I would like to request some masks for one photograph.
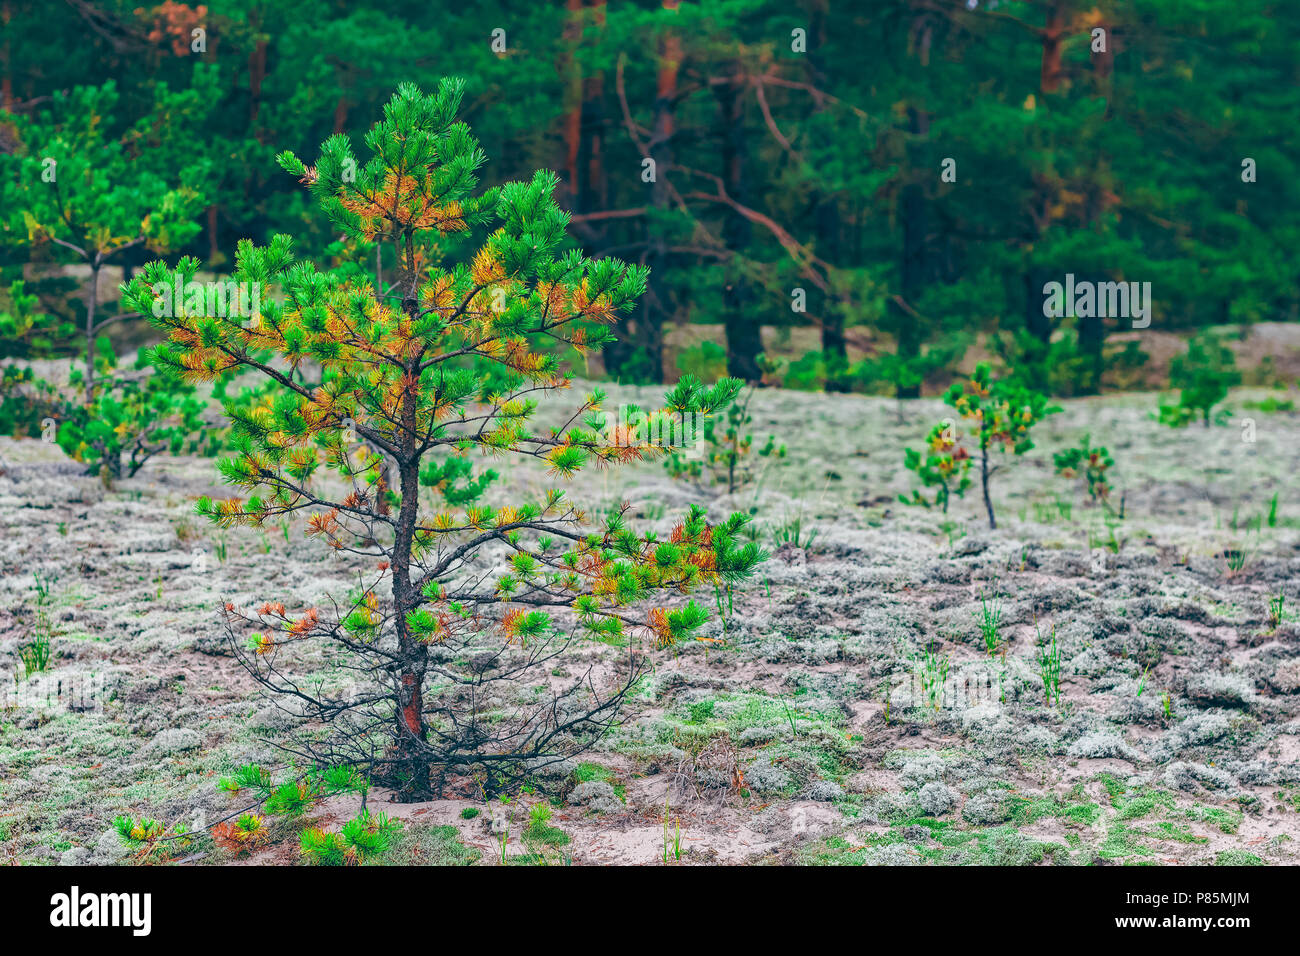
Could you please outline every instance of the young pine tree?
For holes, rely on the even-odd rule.
[[[952,495],[963,497],[971,482],[969,475],[972,460],[969,451],[960,445],[958,435],[951,421],[945,420],[932,428],[926,439],[927,446],[924,454],[909,447],[905,449],[904,462],[905,468],[915,473],[925,487],[935,488],[935,494],[933,503],[918,489],[914,489],[911,498],[899,495],[901,503],[928,506],[938,505],[946,515]]]
[[[90,274],[84,290],[84,314],[79,321],[84,337],[84,372],[79,376],[87,403],[94,399],[96,371],[103,371],[107,340],[102,338],[106,328],[125,317],[117,312],[104,317],[99,307],[101,272],[138,246],[160,254],[178,249],[200,231],[195,219],[204,199],[189,183],[202,180],[202,167],[181,150],[142,149],[170,120],[171,114],[193,104],[160,86],[153,111],[129,129],[120,129],[113,120],[119,97],[112,81],[100,87],[81,87],[54,95],[51,108],[32,118],[13,116],[20,146],[11,154],[0,154],[5,212],[25,234],[30,245],[48,247],[58,260],[87,267]],[[166,163],[145,162],[151,156],[166,157]]]
[[[1176,356],[1171,363],[1170,374],[1171,386],[1181,390],[1177,404],[1160,403],[1158,415],[1160,421],[1173,427],[1182,427],[1199,418],[1207,428],[1211,425],[1213,408],[1227,398],[1230,388],[1240,385],[1242,378],[1236,366],[1235,354],[1219,334],[1207,328],[1195,335],[1189,343],[1187,352]],[[1220,422],[1228,416],[1228,411],[1222,409],[1212,417]]]
[[[153,358],[194,381],[240,369],[264,375],[279,387],[273,403],[228,405],[235,455],[219,463],[224,480],[248,492],[246,497],[199,501],[198,511],[220,525],[261,525],[301,513],[308,516],[306,532],[355,562],[359,587],[345,599],[292,614],[280,603],[224,608],[233,634],[252,631],[242,659],[270,688],[297,696],[335,733],[311,754],[329,765],[352,759],[411,797],[431,792],[430,770],[478,774],[490,791],[606,730],[640,666],[630,653],[626,675],[607,694],[591,676],[506,715],[501,680],[546,684],[545,667],[576,636],[623,644],[639,631],[661,647],[695,636],[708,615],[698,604],[633,612],[653,596],[743,580],[765,556],[757,546],[737,541],[745,515],[712,525],[694,508],[666,540],[632,531],[619,510],[594,523],[556,486],[530,499],[486,504],[494,473],[475,470],[475,455],[537,461],[554,477],[656,457],[664,450],[650,441],[672,416],[712,412],[732,402],[742,384],[729,378],[708,389],[690,380],[670,390],[662,410],[608,427],[599,391],[588,394],[557,428],[531,428],[539,397],[570,387],[557,357],[534,343],[595,350],[611,339],[609,327],[645,290],[646,269],[562,250],[568,218],[551,196],[557,179],[549,172],[476,194],[476,171],[486,159],[467,126],[455,119],[464,83],[445,79],[432,96],[403,84],[365,140],[374,156],[360,163],[344,135],[328,139],[313,167],[286,152],[278,162],[305,182],[337,229],[356,242],[380,243],[387,264],[382,289],[361,273],[345,280],[294,258],[289,237],[277,235],[266,248],[240,242],[234,279],[263,286],[260,313],[247,320],[183,313],[154,317],[168,339]],[[312,639],[341,650],[364,677],[360,691],[310,692],[282,669],[283,650]],[[174,280],[164,263],[152,263],[126,292],[134,307],[149,316],[155,285]],[[465,263],[449,264],[444,254],[485,223],[493,228]]]
[[[992,462],[992,454],[998,450],[1020,456],[1035,447],[1030,435],[1032,427],[1046,416],[1060,410],[1049,404],[1046,396],[1009,379],[993,380],[988,363],[979,363],[968,381],[952,383],[943,400],[966,419],[979,448],[979,470],[984,504],[991,528],[997,528],[989,482],[1000,466]]]

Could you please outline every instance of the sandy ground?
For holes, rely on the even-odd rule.
[[[912,487],[901,457],[944,414],[940,404],[766,390],[751,405],[759,445],[771,433],[789,449],[735,494],[671,480],[658,464],[578,477],[569,495],[594,506],[630,500],[640,526],[667,531],[690,502],[706,502],[712,515],[755,508],[761,542],[775,553],[707,634],[724,642],[658,653],[618,729],[593,750],[539,775],[514,803],[484,802],[464,780],[428,804],[396,804],[376,790],[368,804],[403,819],[406,829],[387,862],[639,863],[991,864],[1295,863],[1300,810],[1300,413],[1249,410],[1264,391],[1234,393],[1232,425],[1174,431],[1153,422],[1151,394],[1073,401],[1040,427],[1040,447],[996,476],[997,531],[989,531],[974,493],[943,515],[897,502]],[[0,858],[27,863],[127,861],[110,824],[118,813],[205,824],[240,806],[215,783],[247,760],[282,766],[275,743],[298,731],[295,719],[264,699],[225,648],[215,609],[224,601],[274,598],[302,608],[351,586],[351,568],[293,529],[217,532],[192,514],[194,496],[221,491],[211,459],[163,458],[109,490],[41,441],[0,439],[0,682]],[[1052,475],[1049,455],[1088,432],[1113,452],[1126,519],[1108,524],[1075,483]],[[50,669],[23,679],[16,653],[32,637],[42,607],[55,631]],[[1045,701],[1038,641],[1054,633],[1062,656],[1062,699]],[[622,651],[597,644],[574,650],[565,671],[616,662]],[[931,700],[921,687],[927,651],[949,662],[941,696]],[[990,654],[978,626],[983,600],[1001,607],[998,647]],[[298,863],[296,839],[284,836],[250,862]],[[334,798],[312,816],[331,826],[356,813],[356,799]],[[500,493],[540,487],[537,473],[506,467]],[[203,863],[237,862],[202,836],[185,853]],[[530,807],[544,801],[553,809],[545,838],[524,829]],[[651,404],[658,389],[612,389],[612,400]],[[1281,619],[1270,621],[1269,600],[1282,596]],[[1255,442],[1243,441],[1242,419],[1254,420]]]

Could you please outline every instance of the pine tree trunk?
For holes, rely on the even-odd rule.
[[[847,385],[843,377],[832,373],[848,367],[847,347],[843,314],[832,306],[821,310],[821,348],[829,373],[825,386],[827,391],[846,391]],[[842,241],[842,218],[837,198],[832,194],[818,194],[813,199],[816,246],[818,257],[831,264],[840,261]],[[808,70],[809,81],[814,88],[824,89],[827,79],[822,51],[825,47],[829,6],[828,0],[817,0],[810,9],[809,34],[813,41],[805,58]],[[821,113],[830,108],[830,103],[818,97],[813,113]]]
[[[614,361],[614,372],[621,371],[636,349],[643,349],[648,359],[650,376],[655,381],[663,381],[663,328],[671,315],[667,241],[657,225],[649,225],[646,237],[648,247],[644,261],[650,268],[646,297],[639,312],[634,315],[635,334],[604,353]],[[649,185],[649,204],[659,210],[667,209],[670,202],[666,181],[668,170],[674,159],[672,140],[675,132],[675,110],[679,71],[683,54],[681,38],[671,29],[665,29],[659,41],[653,128],[649,145],[650,157],[654,162],[654,179]],[[663,0],[662,6],[665,13],[676,13],[679,0]]]
[[[927,275],[927,209],[924,188],[919,182],[911,181],[904,186],[901,193],[901,216],[903,224],[903,244],[901,266],[901,294],[906,305],[914,309],[923,291]],[[924,334],[916,314],[895,306],[898,319],[897,351],[899,359],[907,362],[919,358]],[[912,134],[918,142],[928,135],[929,115],[918,107],[911,107],[910,112]],[[920,384],[897,384],[896,394],[899,399],[920,397]],[[918,157],[912,156],[911,164],[914,170],[922,168]],[[908,152],[915,154],[917,147],[915,142]]]
[[[418,600],[411,581],[411,555],[419,507],[418,458],[416,452],[416,397],[413,391],[405,391],[400,410],[401,457],[398,461],[401,503],[396,523],[391,565],[395,621],[401,663],[398,676],[394,758],[397,789],[403,798],[412,800],[427,796],[431,791],[429,762],[424,752],[427,730],[424,718],[423,687],[427,666],[427,646],[411,633],[407,620],[407,613],[415,609]],[[417,300],[408,297],[403,304],[413,321],[418,313]],[[415,374],[415,363],[412,359],[411,372]]]
[[[1078,346],[1083,363],[1078,386],[1078,395],[1094,395],[1100,392],[1101,380],[1104,369],[1104,345],[1106,334],[1104,319],[1096,315],[1078,318]]]
[[[1062,42],[1066,33],[1065,20],[1065,12],[1066,0],[1054,0],[1048,10],[1046,24],[1041,36],[1042,50],[1040,72],[1040,88],[1043,93],[1053,93],[1059,89],[1063,75],[1062,64]]]
[[[570,53],[565,56],[561,66],[561,72],[566,74],[565,109],[562,125],[565,154],[565,167],[571,208],[576,212],[586,212],[578,204],[582,188],[579,166],[579,158],[582,133],[583,105],[583,80],[581,67],[576,56]],[[583,0],[566,0],[566,18],[563,34],[566,46],[570,49],[576,49],[581,36],[583,23]]]
[[[99,276],[101,267],[96,253],[96,258],[91,264],[91,275],[86,302],[86,325],[85,329],[86,341],[85,376],[84,384],[86,401],[88,405],[92,399],[95,371],[94,364],[95,342],[95,325]]]
[[[910,183],[902,190],[903,249],[901,273],[901,287],[903,300],[911,307],[918,299],[922,291],[925,255],[926,213],[923,191],[919,184]],[[898,322],[897,351],[899,359],[906,361],[915,360],[921,353],[922,332],[916,316],[895,305]],[[919,398],[920,386],[899,382],[896,393],[898,398]]]
[[[989,450],[986,443],[982,448],[981,463],[981,474],[983,497],[991,529],[996,529],[996,522],[990,494],[989,481],[990,474],[989,465]]]
[[[726,344],[728,374],[749,382],[757,382],[762,378],[756,357],[762,352],[761,327],[752,309],[753,295],[748,281],[736,261],[749,244],[752,236],[752,225],[747,218],[729,209],[722,231],[724,242],[734,256],[726,267],[722,299],[724,332]],[[715,89],[721,123],[722,159],[723,177],[727,193],[740,204],[748,205],[748,190],[744,167],[744,150],[745,144],[743,99],[736,84],[719,84]],[[737,75],[741,71],[739,62],[730,65]]]
[[[597,70],[593,75],[582,79],[581,125],[578,161],[579,176],[581,180],[580,209],[584,212],[607,209],[609,200],[605,173],[603,144],[605,133],[604,74]],[[588,0],[587,6],[592,12],[590,16],[597,30],[603,30],[605,25],[605,0]]]

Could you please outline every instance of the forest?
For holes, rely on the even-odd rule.
[[[554,0],[547,2],[0,0],[0,856],[10,863],[145,867],[499,865],[1293,865],[1300,859],[1300,444],[1300,5],[1273,0]]]

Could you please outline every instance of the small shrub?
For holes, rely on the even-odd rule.
[[[727,375],[727,353],[724,347],[710,340],[706,340],[682,350],[676,361],[678,369],[683,373],[692,375],[706,383],[712,383]]]
[[[57,436],[58,445],[70,457],[87,465],[88,473],[102,475],[108,481],[134,476],[151,458],[162,452],[215,454],[218,449],[215,433],[205,431],[201,416],[206,404],[195,395],[195,389],[167,371],[152,371],[143,381],[108,377],[95,386],[93,398],[86,404],[68,402],[64,404]]]
[[[1177,404],[1160,403],[1158,415],[1159,421],[1172,427],[1183,427],[1199,417],[1207,428],[1211,424],[1213,408],[1227,397],[1229,389],[1241,384],[1241,373],[1237,370],[1235,355],[1218,334],[1207,328],[1193,337],[1186,353],[1176,356],[1171,363],[1171,387],[1181,390]],[[1221,422],[1229,413],[1222,411],[1213,418]]]
[[[1085,477],[1089,499],[1095,504],[1100,503],[1109,509],[1111,488],[1108,476],[1109,471],[1115,464],[1106,447],[1093,447],[1090,443],[1090,436],[1085,435],[1077,447],[1053,455],[1056,473],[1066,478],[1074,478],[1081,474]]]
[[[925,455],[910,448],[905,449],[904,465],[906,469],[915,473],[926,488],[936,488],[934,501],[929,500],[920,490],[913,490],[912,498],[900,495],[900,502],[930,507],[937,504],[946,515],[952,494],[963,496],[972,483],[969,474],[972,460],[968,451],[958,443],[958,436],[951,421],[945,420],[934,427],[927,436],[927,449]]]

